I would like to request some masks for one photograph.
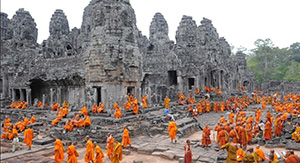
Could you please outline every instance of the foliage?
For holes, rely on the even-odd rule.
[[[288,48],[279,48],[274,46],[273,42],[269,39],[257,39],[254,44],[257,47],[253,49],[248,54],[247,66],[254,72],[255,76],[259,83],[271,81],[277,81],[300,82],[300,43],[298,42],[293,44]]]

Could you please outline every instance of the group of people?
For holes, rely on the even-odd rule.
[[[130,147],[131,145],[131,140],[130,142],[129,132],[126,126],[124,126],[122,142],[122,144],[117,141],[113,138],[112,134],[108,134],[106,143],[107,151],[106,156],[110,159],[112,163],[119,163],[122,159],[123,152],[123,148],[127,148],[129,144]],[[101,148],[96,142],[92,142],[91,138],[88,136],[86,136],[86,151],[84,159],[86,163],[103,163],[103,159],[105,156]],[[65,157],[64,156],[64,148],[62,143],[61,140],[54,137],[55,143],[54,151],[55,155],[54,157],[54,161],[58,163],[62,163]],[[77,157],[79,157],[79,155],[77,151],[75,146],[70,142],[68,142],[68,148],[67,152],[68,156],[67,163],[76,163],[78,162]]]
[[[28,103],[25,101],[21,102],[20,100],[13,102],[10,104],[10,108],[22,109],[26,109],[28,107]]]

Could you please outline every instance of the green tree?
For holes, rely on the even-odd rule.
[[[295,61],[293,61],[289,67],[288,65],[288,71],[287,71],[285,76],[284,79],[285,80],[289,82],[293,82],[292,83],[296,82],[300,80],[300,63]]]

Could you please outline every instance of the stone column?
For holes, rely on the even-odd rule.
[[[194,80],[195,80],[195,86],[196,88],[200,88],[199,76],[196,76]]]
[[[31,93],[31,89],[26,89],[26,100],[28,104],[28,106],[32,106],[32,102]]]
[[[47,106],[46,105],[46,95],[44,94],[42,95],[42,99],[43,107]]]
[[[12,89],[12,101],[16,101],[16,94],[15,89]]]
[[[25,96],[23,93],[22,89],[19,89],[20,95],[20,101],[24,101],[25,100],[24,96]]]
[[[55,100],[59,103],[61,103],[61,87],[57,87],[57,100]]]
[[[80,105],[80,92],[81,88],[75,88],[75,101],[76,107],[79,107]]]
[[[53,102],[53,94],[54,96],[53,88],[50,88],[50,104],[48,105],[52,106]]]
[[[94,103],[98,105],[97,103],[98,97],[98,95],[97,88],[94,88]],[[93,105],[93,104],[92,103],[92,105]]]
[[[181,76],[177,76],[178,88],[179,92],[182,93],[183,93],[183,88],[182,77]]]
[[[101,100],[105,107],[108,107],[107,98],[106,88],[102,88],[101,91]]]

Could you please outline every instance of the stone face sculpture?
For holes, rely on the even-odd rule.
[[[70,30],[67,17],[62,10],[57,9],[53,14],[50,20],[49,27],[50,36],[40,44],[37,43],[37,31],[36,24],[28,11],[20,8],[11,20],[7,18],[7,14],[1,12],[1,56],[3,60],[1,64],[1,81],[8,84],[11,95],[6,88],[3,94],[15,100],[28,95],[25,99],[35,99],[42,100],[42,95],[45,95],[44,101],[60,102],[66,100],[77,106],[84,104],[91,105],[90,98],[96,103],[102,102],[109,108],[115,101],[124,102],[127,93],[131,93],[139,98],[145,94],[149,96],[149,103],[159,103],[167,96],[176,100],[178,92],[188,94],[196,88],[203,90],[204,86],[215,87],[221,87],[227,91],[237,89],[237,84],[246,83],[251,91],[255,85],[254,75],[246,68],[245,56],[239,53],[234,60],[231,56],[230,46],[224,38],[220,38],[211,20],[204,18],[198,26],[191,16],[183,16],[176,32],[176,43],[168,38],[169,29],[167,21],[161,13],[155,13],[149,28],[149,39],[138,30],[134,11],[128,0],[92,0],[84,10],[81,28]]]

